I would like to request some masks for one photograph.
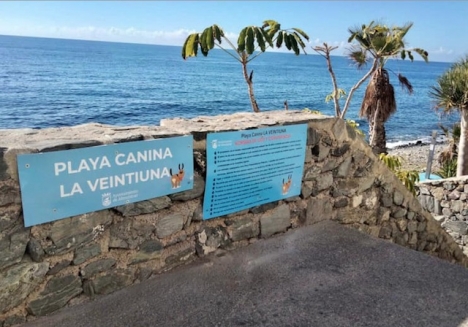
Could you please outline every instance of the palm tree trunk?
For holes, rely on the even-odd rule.
[[[252,76],[253,72],[252,70],[251,76],[248,75],[247,68],[247,56],[245,52],[242,55],[242,62],[243,72],[244,78],[248,86],[248,91],[251,104],[252,108],[254,112],[260,112],[260,110],[257,104],[254,94]]]
[[[386,133],[383,119],[381,117],[381,100],[377,100],[377,107],[373,117],[369,123],[369,143],[375,154],[387,153],[386,144]]]
[[[458,149],[457,170],[457,177],[468,175],[468,117],[468,110],[461,110],[461,127],[459,145]]]

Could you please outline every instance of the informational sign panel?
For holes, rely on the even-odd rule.
[[[179,137],[133,142],[45,153],[18,155],[18,164],[24,219],[26,227],[53,221],[63,218],[153,198],[194,188],[193,187],[193,136]]]
[[[232,132],[212,133],[207,135],[207,173],[203,212],[203,218],[208,219],[240,211],[249,208],[300,194],[305,156],[305,151],[307,135],[307,124],[301,124]]]

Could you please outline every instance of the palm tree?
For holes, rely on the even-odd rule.
[[[266,20],[261,27],[253,26],[248,26],[242,29],[239,35],[237,43],[237,47],[226,37],[222,29],[217,24],[206,28],[202,33],[193,33],[188,36],[182,48],[182,58],[185,59],[192,56],[197,56],[199,48],[203,55],[207,56],[210,50],[216,46],[223,50],[237,61],[241,63],[244,78],[248,86],[248,92],[252,108],[255,113],[260,111],[254,95],[253,86],[253,70],[248,74],[247,64],[257,57],[267,49],[276,47],[279,48],[284,44],[288,50],[293,50],[295,55],[299,55],[301,49],[305,52],[305,46],[304,39],[308,41],[309,39],[308,35],[300,29],[296,28],[282,30],[280,24],[273,20]],[[229,46],[234,50],[234,53],[225,49],[221,46],[222,40],[225,40]]]
[[[372,67],[364,77],[371,76],[360,110],[359,115],[366,118],[369,123],[369,144],[377,154],[386,153],[386,137],[384,124],[397,109],[396,104],[394,90],[389,77],[388,70],[384,68],[387,61],[400,55],[403,60],[407,57],[412,61],[414,60],[412,51],[417,52],[427,63],[428,59],[428,52],[420,48],[406,49],[404,39],[413,24],[408,23],[401,27],[388,27],[384,25],[372,22],[368,26],[364,25],[355,28],[349,29],[351,36],[347,42],[358,41],[350,50],[349,57],[356,63],[359,69],[369,61],[372,61]],[[411,94],[413,90],[411,84],[406,77],[398,73],[398,78],[401,85]],[[350,92],[343,111],[347,110],[352,93]]]
[[[432,98],[436,100],[435,109],[442,109],[445,113],[449,113],[458,110],[461,116],[460,129],[461,128],[458,148],[457,171],[457,176],[468,175],[468,94],[468,54],[466,57],[453,64],[450,69],[445,72],[438,78],[437,85],[432,87],[430,94]]]

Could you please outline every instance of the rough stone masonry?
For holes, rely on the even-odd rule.
[[[222,116],[163,120],[160,126],[136,126],[120,127],[96,124],[87,124],[68,128],[0,130],[0,327],[6,327],[52,313],[64,306],[79,303],[98,295],[107,294],[213,252],[233,249],[287,230],[330,219],[383,239],[468,267],[468,260],[459,246],[431,215],[373,153],[366,143],[343,120],[299,111],[273,111],[258,113],[240,113]],[[17,154],[56,151],[116,143],[176,136],[193,134],[195,171],[194,186],[192,190],[64,219],[28,228],[24,228],[16,158]],[[202,221],[202,208],[206,171],[206,133],[249,129],[300,123],[309,124],[301,195],[210,220]]]

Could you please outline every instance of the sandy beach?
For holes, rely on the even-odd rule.
[[[388,150],[389,154],[399,156],[403,159],[402,162],[402,170],[416,170],[419,172],[425,171],[426,169],[428,157],[430,149],[430,144],[421,144],[419,145],[412,145]],[[448,145],[445,143],[438,143],[435,147],[434,160],[433,158],[431,172],[435,172],[439,170],[439,166],[438,159],[440,152],[444,150]]]

